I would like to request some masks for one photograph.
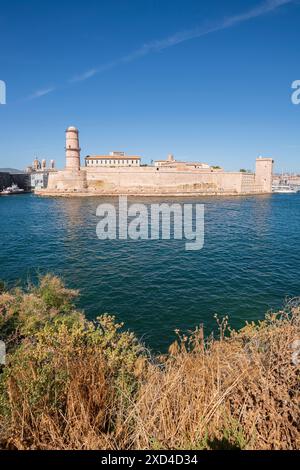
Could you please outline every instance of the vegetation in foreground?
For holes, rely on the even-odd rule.
[[[41,279],[37,287],[31,286],[26,291],[19,289],[7,292],[2,285],[0,291],[0,339],[6,342],[7,362],[0,375],[0,448],[5,449],[185,449],[296,449],[300,447],[299,370],[297,354],[291,347],[300,337],[300,310],[297,302],[290,303],[284,311],[266,316],[265,320],[256,324],[247,324],[242,330],[225,332],[227,328],[226,320],[219,323],[220,339],[205,339],[201,327],[188,337],[181,337],[170,347],[168,355],[152,358],[131,333],[127,332],[110,315],[103,315],[94,322],[88,321],[75,308],[73,302],[78,293],[65,288],[61,280],[49,275]]]

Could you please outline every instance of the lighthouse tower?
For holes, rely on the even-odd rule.
[[[75,127],[69,127],[66,131],[66,170],[80,171],[80,152],[81,150],[79,144],[79,130]]]

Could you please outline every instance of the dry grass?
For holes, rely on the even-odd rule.
[[[282,315],[272,316],[263,324],[256,328],[252,325],[226,339],[211,342],[204,346],[201,330],[192,337],[192,348],[187,348],[183,342],[181,347],[173,348],[173,353],[167,359],[163,369],[152,367],[140,391],[135,413],[138,417],[135,433],[135,445],[140,448],[147,448],[154,442],[160,448],[192,449],[211,448],[284,449],[299,448],[300,443],[299,382],[299,368],[292,364],[290,346],[299,334],[299,312],[296,308],[291,316]]]
[[[0,294],[0,332],[9,345],[8,364],[1,375],[0,424],[1,447],[23,449],[293,449],[300,448],[299,372],[300,368],[292,358],[292,344],[300,338],[300,309],[296,301],[289,304],[285,311],[270,315],[260,324],[248,324],[242,330],[225,335],[226,321],[220,323],[220,339],[205,339],[201,328],[189,337],[182,337],[170,347],[169,354],[163,357],[150,358],[131,334],[124,332],[111,316],[100,317],[96,323],[87,322],[81,314],[75,311],[71,301],[75,293],[67,291],[58,279],[49,276],[42,280],[41,286],[26,293],[20,291]]]

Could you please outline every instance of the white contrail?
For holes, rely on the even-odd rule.
[[[269,13],[284,5],[291,4],[294,0],[265,0],[265,1],[252,9],[240,14],[229,17],[207,27],[202,26],[189,30],[178,32],[166,38],[160,40],[156,40],[145,44],[131,53],[119,59],[95,68],[89,70],[70,79],[69,83],[85,81],[96,75],[114,68],[122,64],[134,61],[151,53],[155,53],[187,41],[194,39],[216,32],[230,28],[234,26]],[[40,97],[53,91],[54,91],[54,88],[51,89],[38,91],[31,96],[31,99]]]
[[[162,40],[159,40],[146,44],[141,48],[137,50],[128,56],[119,61],[126,61],[134,59],[152,52],[156,52],[179,44],[186,41],[193,39],[232,27],[236,25],[249,20],[266,14],[286,4],[292,3],[293,0],[268,0],[258,6],[244,13],[227,18],[216,24],[209,27],[198,27],[194,29],[179,32]]]
[[[80,75],[76,76],[71,79],[70,82],[74,82],[87,80],[88,79],[92,77],[98,73],[98,70],[96,69],[91,69]]]
[[[27,100],[31,100],[42,97],[53,92],[57,88],[53,87],[48,87],[50,88],[40,89],[38,90],[34,92],[34,93],[27,97]]]

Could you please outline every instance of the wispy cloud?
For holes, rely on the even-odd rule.
[[[216,32],[230,28],[247,21],[267,14],[277,9],[282,6],[292,3],[295,0],[267,0],[257,6],[243,13],[222,19],[222,20],[208,26],[200,26],[196,28],[179,32],[160,40],[156,40],[145,44],[141,47],[126,56],[105,65],[92,69],[93,73],[87,72],[79,76],[79,78],[74,77],[71,81],[84,81],[102,72],[113,68],[125,63],[134,61],[151,53],[156,53],[168,48],[173,47],[181,43],[207,35]]]
[[[97,69],[91,69],[87,71],[80,75],[78,75],[74,77],[69,81],[71,82],[78,82],[86,80],[92,77],[98,73]]]
[[[172,47],[190,40],[202,37],[212,33],[228,29],[240,24],[267,14],[285,5],[293,3],[295,0],[265,0],[264,2],[245,12],[225,18],[209,25],[202,25],[190,30],[181,31],[162,39],[153,41],[145,44],[131,53],[125,56],[103,65],[91,69],[70,79],[68,83],[82,82],[106,71],[110,70],[123,64],[135,61],[152,53],[156,53],[166,49]],[[31,95],[31,99],[38,98],[50,93],[56,89],[49,88],[44,90],[40,90]]]
[[[56,88],[54,87],[48,87],[50,88],[46,88],[37,90],[32,94],[27,97],[27,100],[31,100],[39,98],[49,94],[55,91]]]

